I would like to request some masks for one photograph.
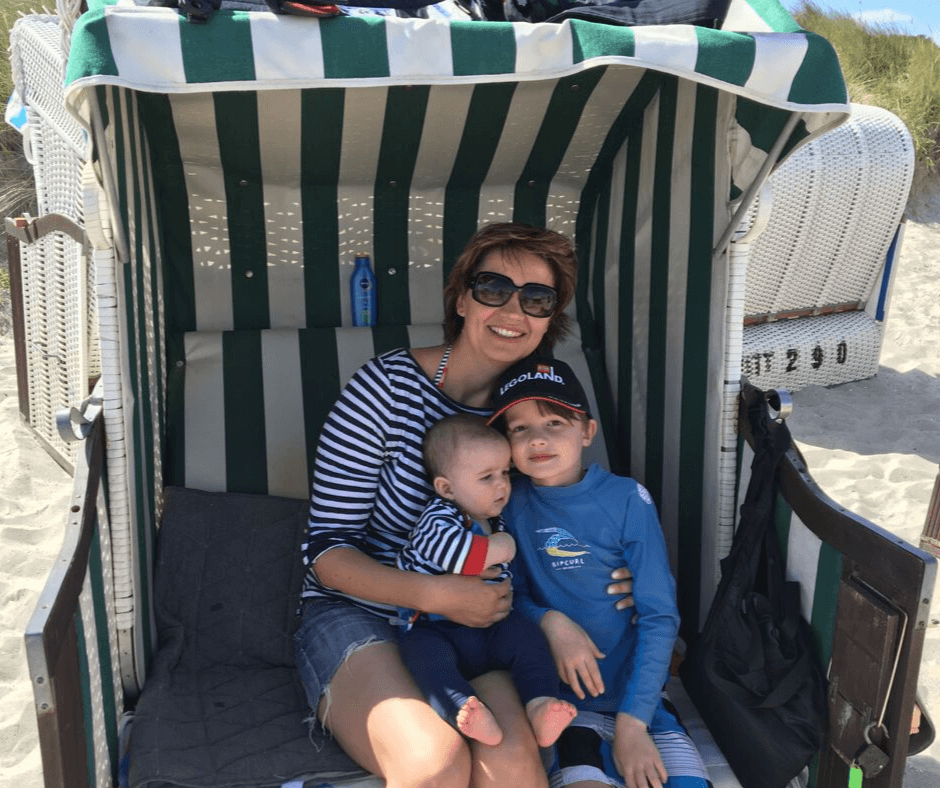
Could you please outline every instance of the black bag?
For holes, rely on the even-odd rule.
[[[804,768],[825,743],[827,709],[824,677],[812,652],[810,630],[800,613],[799,583],[786,582],[773,520],[776,491],[776,467],[791,441],[785,424],[771,426],[764,397],[756,396],[748,406],[748,417],[757,443],[751,478],[730,553],[721,563],[722,576],[704,628],[680,670],[684,685],[729,763],[744,788],[782,788]]]

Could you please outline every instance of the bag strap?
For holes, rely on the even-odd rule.
[[[763,551],[761,542],[773,520],[773,508],[776,496],[776,470],[780,460],[789,448],[791,440],[788,428],[782,423],[771,429],[769,411],[766,399],[762,396],[755,396],[747,405],[747,417],[755,443],[754,456],[751,463],[751,477],[741,509],[741,516],[733,538],[730,552],[721,562],[721,578],[702,631],[703,640],[715,633],[717,622],[725,610],[735,608],[740,605],[747,590],[754,586]]]
[[[739,684],[720,675],[709,665],[705,664],[705,671],[714,684],[721,687],[725,694],[747,707],[767,709],[779,707],[787,702],[802,686],[806,678],[810,674],[811,664],[808,652],[804,651],[786,674],[777,684],[774,689],[763,698],[748,690]]]

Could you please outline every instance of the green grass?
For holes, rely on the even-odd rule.
[[[833,46],[838,54],[852,102],[882,107],[896,114],[908,127],[914,140],[917,160],[929,170],[936,171],[940,156],[940,48],[930,39],[906,34],[895,26],[863,27],[848,15],[807,2],[794,16],[802,27],[826,38]]]
[[[6,216],[28,210],[34,201],[34,189],[31,168],[23,166],[21,134],[0,119],[0,221]],[[31,13],[41,5],[35,0],[0,0],[0,108],[4,108],[13,88],[13,82],[9,57],[9,31],[21,13]]]

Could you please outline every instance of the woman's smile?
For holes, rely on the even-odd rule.
[[[524,336],[524,332],[499,326],[489,326],[490,331],[503,338],[514,339]]]

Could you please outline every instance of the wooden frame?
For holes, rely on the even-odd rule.
[[[871,589],[908,618],[903,634],[884,721],[889,735],[882,745],[891,760],[880,774],[865,783],[866,788],[896,788],[902,784],[909,743],[910,723],[914,710],[917,679],[928,621],[932,592],[937,572],[937,559],[841,506],[827,496],[814,481],[798,448],[793,444],[779,468],[779,490],[800,519],[816,536],[842,554],[842,580],[858,582]],[[830,746],[819,758],[819,786],[844,786],[848,784],[849,767]],[[765,393],[746,385],[739,410],[739,431],[750,443],[752,438],[744,415],[747,401]]]
[[[94,534],[98,526],[98,495],[104,469],[104,441],[103,420],[100,415],[95,418],[76,467],[72,499],[67,520],[63,545],[27,627],[25,635],[28,666],[35,700],[45,788],[83,788],[92,784],[88,759],[90,727],[83,704],[82,669],[79,599],[88,568]]]

